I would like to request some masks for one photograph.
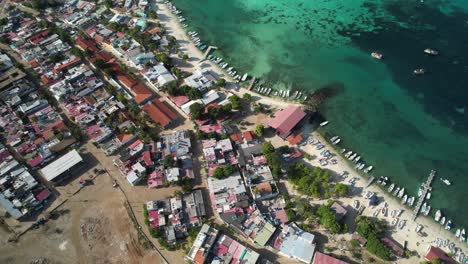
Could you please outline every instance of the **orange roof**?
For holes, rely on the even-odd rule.
[[[117,72],[119,73],[116,75],[117,80],[123,85],[127,88],[129,89],[133,87],[134,86],[136,82],[133,78],[128,75],[121,72]]]
[[[302,138],[302,133],[301,133],[297,135],[291,134],[291,135],[287,137],[288,143],[292,145],[296,145],[302,141],[303,137]]]
[[[231,140],[238,143],[242,143],[243,142],[242,138],[242,134],[240,133],[235,133],[237,134],[232,134],[230,137]]]
[[[50,81],[44,74],[42,77],[41,75],[41,81],[45,84],[47,85]]]
[[[150,102],[141,107],[142,110],[145,111],[152,120],[157,123],[162,127],[166,127],[171,121],[171,119],[162,111],[156,106]]]
[[[258,191],[262,194],[266,193],[270,193],[272,192],[272,188],[270,184],[271,183],[265,182],[258,184],[257,187]]]
[[[94,41],[90,39],[86,39],[81,37],[82,36],[78,36],[76,39],[76,44],[84,50],[88,49],[89,50],[92,52],[95,52],[99,50]]]
[[[116,136],[118,137],[116,138],[118,138],[120,142],[124,142],[128,140],[134,136],[131,134],[120,134]]]
[[[243,133],[243,136],[245,140],[249,141],[254,139],[254,135],[252,131],[247,131]]]
[[[96,34],[94,37],[94,38],[97,42],[102,43],[104,41],[104,37],[99,34]]]
[[[39,64],[36,59],[34,59],[28,62],[28,64],[30,64],[32,68],[35,68],[39,66]]]
[[[148,31],[146,31],[150,34],[157,34],[161,31],[159,27],[156,27],[152,29]]]
[[[177,119],[177,115],[166,105],[158,99],[157,98],[152,101],[155,106],[156,106],[167,115],[170,119],[174,120]]]
[[[199,249],[196,254],[194,258],[194,262],[198,264],[203,264],[205,260],[204,253],[203,255],[204,251],[200,249]]]
[[[131,91],[134,96],[134,100],[139,104],[140,104],[152,97],[153,95],[145,86],[140,83],[137,83],[136,85],[131,88]]]

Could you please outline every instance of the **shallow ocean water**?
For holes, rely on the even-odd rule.
[[[433,208],[431,215],[439,208],[457,225],[468,224],[464,203],[468,173],[468,38],[468,1],[450,0],[355,0],[351,1],[333,0],[176,0],[172,1],[187,19],[190,29],[198,31],[203,41],[220,48],[220,54],[235,68],[261,78],[277,88],[287,87],[304,91],[312,91],[331,84],[343,87],[338,95],[327,102],[320,111],[331,122],[326,130],[341,137],[345,148],[357,151],[367,163],[374,165],[374,176],[385,175],[414,195],[422,181],[426,179],[431,169],[437,169],[439,177],[448,178],[453,184],[448,188],[437,179],[434,183],[431,204]],[[423,50],[429,47],[439,50],[441,56],[431,57],[424,54]],[[379,61],[369,57],[372,50],[383,53],[384,59]],[[412,71],[416,68],[425,68],[429,72],[422,76],[413,76]]]

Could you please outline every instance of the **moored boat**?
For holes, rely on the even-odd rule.
[[[445,229],[448,230],[450,230],[452,227],[452,221],[450,220],[449,219],[446,225],[445,224]]]
[[[402,198],[404,194],[405,190],[405,188],[402,188],[398,193],[397,197],[400,198]]]
[[[412,207],[414,205],[415,197],[412,197],[408,199],[408,204],[407,202],[408,206]]]
[[[371,55],[372,57],[377,59],[380,60],[384,57],[383,56],[381,53],[376,52],[372,52]]]
[[[426,48],[424,51],[425,53],[431,55],[435,56],[439,54],[439,52],[435,50],[430,48]]]
[[[319,126],[323,127],[327,125],[328,123],[329,125],[329,121],[325,121],[319,124],[321,125]]]
[[[393,182],[388,189],[389,192],[392,192],[395,186],[395,185]]]
[[[441,178],[441,180],[445,185],[450,186],[451,184],[451,182],[447,179],[445,179]]]
[[[408,200],[408,196],[409,195],[405,194],[402,199],[402,204],[406,204]]]
[[[399,187],[397,187],[397,188],[393,193],[394,196],[396,196],[399,192],[401,188]]]
[[[434,220],[437,222],[439,222],[442,215],[441,211],[439,210],[437,210],[435,215]]]
[[[420,69],[416,69],[412,72],[416,75],[422,75],[426,73],[426,70],[422,68],[418,68]]]
[[[442,225],[444,225],[446,221],[446,217],[444,216],[443,216],[440,221],[439,223]]]
[[[364,170],[365,173],[369,173],[373,168],[373,166],[371,165]]]

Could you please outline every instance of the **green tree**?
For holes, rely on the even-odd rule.
[[[342,228],[341,224],[337,221],[335,212],[328,206],[326,205],[321,205],[317,210],[317,215],[319,216],[320,220],[320,224],[322,225],[334,233],[339,233],[342,229]]]
[[[238,110],[240,110],[241,107],[240,102],[240,98],[238,96],[234,95],[232,96],[231,97],[230,95],[229,100],[232,105],[232,108]]]
[[[217,86],[220,87],[224,87],[226,84],[226,80],[222,78],[221,78],[217,80]]]
[[[217,179],[222,179],[224,176],[224,172],[222,167],[217,167],[213,172],[213,177],[215,177]]]
[[[165,53],[160,53],[155,56],[155,57],[157,61],[161,62],[165,65],[170,65],[171,63],[171,58]]]
[[[262,153],[265,155],[272,153],[276,150],[275,149],[271,142],[267,141],[263,143],[261,149],[262,147]]]
[[[255,131],[255,134],[259,137],[263,137],[264,133],[264,130],[265,128],[263,124],[257,124],[254,133]]]
[[[231,165],[227,165],[223,167],[223,173],[224,177],[228,177],[233,174],[235,170],[233,166]]]
[[[250,102],[252,101],[252,97],[250,93],[244,93],[242,98],[247,101]]]
[[[334,186],[334,193],[339,197],[344,197],[348,195],[349,189],[348,185],[346,185],[342,183],[339,183]]]
[[[176,163],[176,162],[173,156],[171,155],[166,155],[163,160],[163,166],[166,168],[170,168],[175,167]]]
[[[189,109],[192,116],[192,119],[197,120],[201,119],[203,115],[204,111],[204,105],[200,103],[195,103],[191,105],[190,105]]]

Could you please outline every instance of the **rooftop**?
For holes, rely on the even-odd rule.
[[[300,108],[296,106],[290,105],[282,110],[276,113],[274,118],[269,121],[268,125],[273,128],[277,130],[282,136],[287,136],[290,132],[306,115],[304,111]]]
[[[41,173],[45,178],[45,179],[49,181],[53,181],[54,179],[74,166],[79,163],[83,161],[83,160],[79,153],[74,149],[48,165],[42,169],[41,168]]]

